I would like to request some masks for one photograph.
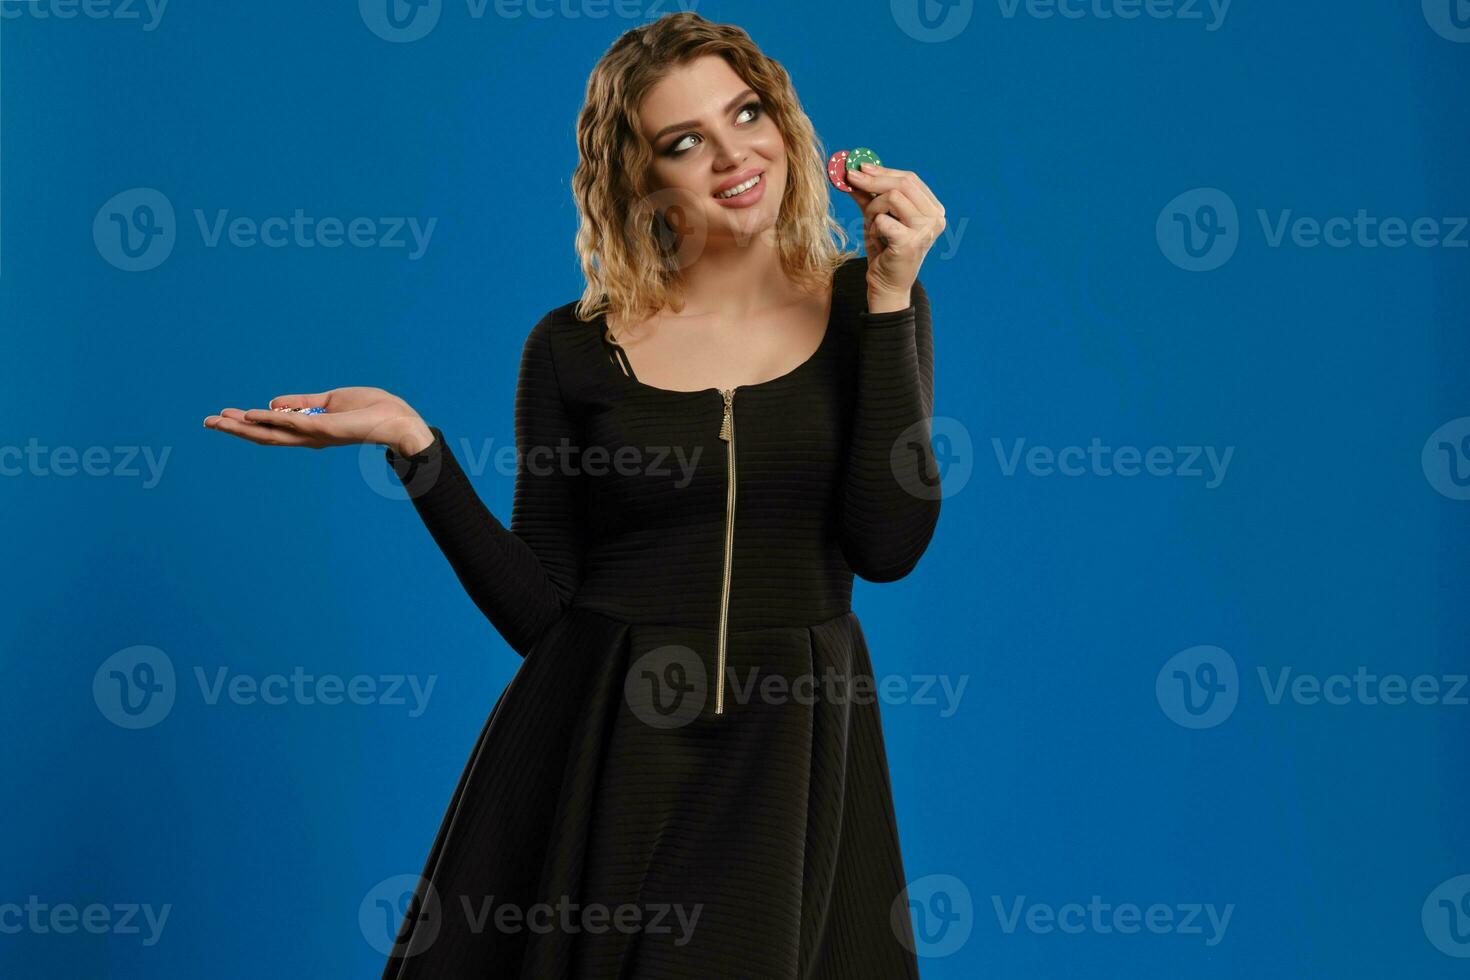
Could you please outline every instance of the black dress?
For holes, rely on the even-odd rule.
[[[604,318],[579,322],[572,302],[551,311],[532,328],[522,353],[515,406],[518,465],[510,530],[484,507],[437,427],[432,446],[413,456],[386,455],[472,600],[524,660],[491,711],[450,802],[383,976],[386,980],[466,978],[788,978],[792,980],[896,980],[918,976],[887,765],[868,649],[850,602],[853,575],[886,582],[908,574],[929,544],[940,508],[937,470],[929,442],[934,362],[928,298],[917,281],[906,311],[867,313],[864,258],[858,256],[835,273],[828,328],[816,353],[785,376],[729,390],[672,391],[642,384],[612,355]]]

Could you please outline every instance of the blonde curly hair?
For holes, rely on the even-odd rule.
[[[652,155],[639,129],[639,107],[645,94],[673,68],[705,55],[719,55],[757,94],[781,133],[788,158],[787,179],[775,230],[781,265],[790,279],[802,289],[827,288],[836,269],[858,252],[844,250],[848,235],[832,215],[825,177],[826,153],[798,99],[785,68],[761,52],[746,32],[735,25],[714,23],[693,12],[677,12],[623,33],[598,62],[591,73],[577,124],[578,163],[571,182],[580,221],[575,245],[587,283],[575,311],[580,320],[591,320],[606,312],[641,319],[667,308],[682,309],[681,265],[665,226],[661,234],[650,173]]]

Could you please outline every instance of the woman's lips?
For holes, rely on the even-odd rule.
[[[727,198],[715,197],[716,202],[729,208],[742,208],[751,206],[758,202],[763,197],[767,181],[766,174],[762,171],[755,186],[736,196]]]

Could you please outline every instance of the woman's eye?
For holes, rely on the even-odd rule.
[[[670,145],[665,152],[670,156],[677,156],[689,148],[684,146],[686,140],[697,138],[694,134],[687,134]],[[763,108],[761,103],[753,101],[741,107],[737,117],[743,116],[747,113],[753,113],[752,121],[759,116]]]

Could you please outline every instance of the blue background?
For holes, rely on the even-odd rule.
[[[910,3],[702,3],[700,14],[739,24],[788,69],[828,150],[860,144],[923,176],[947,207],[949,228],[920,273],[934,303],[937,413],[951,419],[946,501],[935,541],[912,576],[855,595],[879,673],[966,682],[959,708],[884,702],[882,710],[908,878],[944,875],[961,916],[920,961],[924,977],[1463,977],[1468,963],[1436,949],[1420,909],[1438,885],[1470,871],[1470,707],[1272,702],[1257,674],[1465,674],[1470,510],[1420,458],[1432,431],[1470,414],[1467,248],[1271,245],[1258,216],[1466,216],[1470,47],[1435,32],[1419,2],[1235,2],[1216,30],[1204,19],[1039,16],[1006,2],[949,8],[949,40],[926,40]],[[161,16],[41,18],[48,8],[4,0],[0,445],[59,447],[168,451],[161,478],[13,470],[0,479],[0,531],[6,544],[0,902],[172,906],[158,943],[134,934],[0,932],[3,977],[377,977],[383,962],[357,921],[362,898],[391,875],[417,874],[483,718],[520,662],[466,598],[408,502],[388,496],[380,450],[276,451],[203,430],[203,416],[287,393],[359,384],[389,388],[475,453],[513,445],[512,400],[521,343],[541,314],[580,295],[573,236],[574,123],[589,69],[618,33],[670,7],[632,5],[638,16],[500,15],[446,0],[434,30],[408,44],[384,41],[352,3],[171,3]],[[193,214],[265,217],[436,217],[428,249],[206,246]],[[206,703],[194,671],[263,677],[298,667],[311,674],[435,677],[426,712],[405,705]],[[1094,436],[1109,446],[1235,448],[1225,478],[1007,472],[995,448],[1086,446]],[[1088,903],[1234,906],[1224,935],[1008,929],[995,905]],[[162,650],[177,673],[176,704],[158,724],[132,731],[112,722],[91,689],[104,660],[138,644]],[[177,242],[156,268],[123,272],[91,232],[105,201],[134,187],[158,190],[177,211]],[[1238,670],[1233,712],[1204,729],[1178,725],[1154,683],[1172,656],[1200,644],[1221,648]],[[1233,255],[1211,272],[1180,269],[1155,224],[1171,199],[1216,187],[1238,208]],[[487,465],[474,478],[488,507],[509,520],[512,472]],[[834,194],[837,219],[858,228],[853,202]]]

